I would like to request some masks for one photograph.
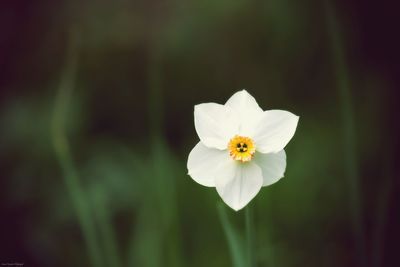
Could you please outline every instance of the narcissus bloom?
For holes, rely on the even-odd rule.
[[[255,99],[247,91],[243,90],[234,94],[224,105],[213,103],[207,103],[196,105],[194,109],[195,129],[201,141],[190,152],[187,163],[188,173],[198,184],[209,187],[215,187],[218,193],[226,204],[236,211],[241,209],[253,199],[263,186],[271,185],[283,177],[286,167],[286,156],[284,148],[293,136],[296,129],[299,117],[287,111],[279,110],[273,110],[263,111],[258,105]]]

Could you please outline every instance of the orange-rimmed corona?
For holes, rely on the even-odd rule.
[[[243,162],[247,162],[251,160],[253,157],[256,150],[255,147],[253,140],[251,138],[242,136],[236,135],[229,141],[228,145],[228,149],[231,157],[235,160]]]

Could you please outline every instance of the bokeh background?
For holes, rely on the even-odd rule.
[[[399,178],[395,160],[398,149],[397,87],[399,83],[397,52],[399,48],[397,11],[389,2],[290,0],[244,1],[211,0],[199,1],[90,0],[84,1],[6,1],[0,4],[0,263],[20,263],[26,266],[194,266],[233,266],[242,252],[233,250],[225,234],[234,235],[240,247],[244,232],[244,213],[232,211],[222,204],[215,190],[197,185],[186,173],[187,155],[198,141],[193,122],[193,105],[205,102],[223,103],[236,91],[245,88],[256,98],[263,109],[284,109],[301,116],[295,136],[286,148],[288,161],[285,179],[263,190],[250,204],[254,210],[257,266],[358,266],[362,267],[399,266]],[[231,232],[222,226],[221,219],[231,227]]]

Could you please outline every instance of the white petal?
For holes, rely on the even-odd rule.
[[[284,150],[282,150],[277,153],[267,153],[269,154],[258,153],[255,155],[254,160],[259,167],[260,167],[262,171],[263,181],[263,186],[267,186],[272,184],[283,178],[286,167],[286,154]]]
[[[252,162],[242,163],[232,160],[220,165],[216,173],[215,180],[215,185],[218,193],[226,204],[236,211],[241,209],[249,203],[254,198],[261,188],[263,183],[262,173],[261,168]]]
[[[221,162],[227,161],[231,161],[229,154],[226,150],[224,151],[216,149],[208,148],[200,142],[192,149],[189,155],[187,165],[188,173],[192,178],[196,182],[204,186],[213,187],[215,186],[214,180],[216,171]]]
[[[279,110],[270,110],[264,112],[263,116],[258,125],[255,133],[253,137],[255,142],[257,151],[264,153],[274,153],[278,152],[284,148],[293,136],[295,132],[297,125],[299,117],[287,111]]]
[[[249,94],[246,90],[241,90],[233,95],[226,103],[225,105],[230,107],[237,113],[240,120],[240,124],[239,135],[250,136],[254,135],[255,126],[257,125],[263,114],[263,110],[259,106],[256,101],[254,97]]]
[[[195,127],[198,135],[200,139],[204,145],[211,148],[226,149],[229,141],[238,131],[238,120],[235,115],[231,108],[219,104],[213,103],[206,103],[204,104],[196,105],[194,111],[195,123]]]
[[[256,101],[254,97],[249,94],[246,90],[242,90],[237,92],[229,98],[225,105],[230,107],[235,110],[240,111],[249,110],[257,112],[263,112],[263,111],[259,106]]]

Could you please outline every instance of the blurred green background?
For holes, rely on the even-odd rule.
[[[3,1],[0,10],[0,201],[0,263],[22,263],[26,266],[194,266],[233,266],[237,252],[231,252],[219,216],[225,216],[241,245],[244,232],[244,211],[234,212],[222,205],[215,189],[199,186],[187,175],[186,162],[188,154],[198,141],[193,122],[193,105],[205,102],[223,103],[236,91],[245,88],[254,96],[263,109],[285,109],[300,116],[297,132],[287,147],[288,163],[285,178],[270,187],[263,188],[251,204],[254,210],[256,266],[372,266],[400,266],[399,250],[398,173],[394,164],[398,146],[398,120],[396,116],[398,65],[395,53],[399,47],[395,9],[384,2],[378,5],[359,1],[277,1],[209,1],[144,1],[114,0],[60,1],[41,0],[37,1]]]

